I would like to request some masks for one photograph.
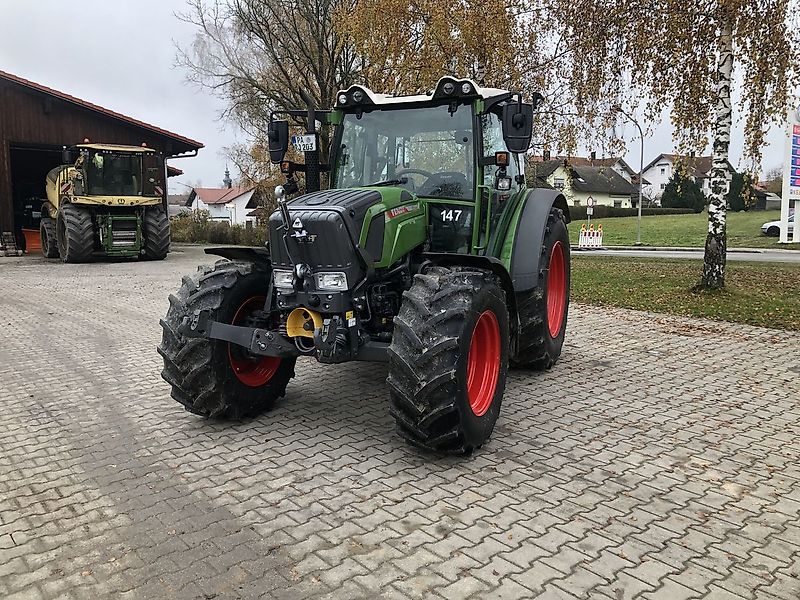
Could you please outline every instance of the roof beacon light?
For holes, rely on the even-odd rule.
[[[345,94],[341,94],[338,96],[338,100],[339,104],[343,104],[342,105],[347,103],[347,95]]]
[[[449,95],[453,93],[455,89],[455,85],[451,82],[450,83],[449,81],[444,84],[442,89],[445,94]]]
[[[470,94],[472,91],[472,86],[468,83],[464,82],[461,86],[461,90],[462,94]]]
[[[361,102],[364,98],[364,94],[361,90],[357,90],[353,92],[352,97],[353,101],[357,103]]]

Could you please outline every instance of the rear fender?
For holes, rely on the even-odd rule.
[[[571,221],[567,203],[563,194],[556,190],[544,188],[533,188],[528,194],[514,230],[508,233],[513,233],[513,249],[510,265],[510,274],[515,292],[526,292],[538,285],[540,270],[545,267],[542,263],[543,259],[541,251],[549,214],[553,207],[561,209],[564,213],[567,223]]]
[[[463,254],[426,252],[422,254],[422,258],[434,264],[446,267],[460,266],[477,268],[490,271],[497,276],[505,293],[509,315],[512,340],[516,337],[519,327],[519,322],[514,289],[511,276],[500,260],[493,257]]]

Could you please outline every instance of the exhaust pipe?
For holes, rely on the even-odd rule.
[[[315,100],[302,88],[299,93],[301,97],[308,107],[307,128],[307,134],[314,135],[316,141],[315,145],[316,149],[312,151],[305,152],[305,172],[306,192],[314,192],[320,190],[320,171],[319,148],[319,141],[316,129],[316,119]]]

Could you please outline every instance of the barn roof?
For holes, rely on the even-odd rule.
[[[135,126],[180,143],[193,150],[203,148],[203,144],[190,138],[175,133],[100,106],[46,86],[31,81],[4,71],[0,70],[0,80],[5,80],[44,94],[49,95],[75,105],[92,111],[109,118]]]

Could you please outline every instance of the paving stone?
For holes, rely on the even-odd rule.
[[[384,364],[323,365],[301,358],[285,398],[267,415],[242,422],[209,421],[182,411],[159,376],[162,362],[154,350],[161,336],[159,321],[182,276],[208,260],[199,247],[179,247],[163,262],[103,262],[70,266],[36,257],[0,258],[0,407],[0,597],[7,598],[235,598],[598,598],[691,598],[795,600],[800,596],[800,404],[794,390],[800,342],[773,330],[623,310],[573,305],[563,357],[549,373],[510,371],[502,413],[490,442],[470,458],[438,458],[409,449],[397,436],[387,408]]]

